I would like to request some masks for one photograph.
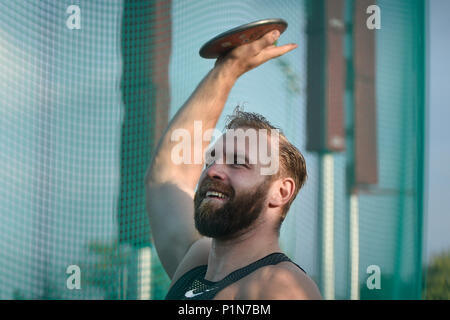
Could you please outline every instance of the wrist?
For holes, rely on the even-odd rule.
[[[225,60],[218,60],[215,65],[213,69],[213,71],[219,78],[227,83],[232,86],[234,85],[234,84],[240,76],[241,74],[238,73],[232,61],[228,59],[223,59]]]

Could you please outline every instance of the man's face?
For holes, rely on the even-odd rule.
[[[195,219],[195,226],[200,233],[205,236],[224,240],[233,238],[249,228],[257,220],[264,208],[271,180],[270,176],[260,175],[259,164],[250,164],[248,157],[249,145],[241,146],[237,145],[233,148],[228,148],[225,143],[221,156],[213,153],[214,161],[208,163],[200,178],[198,187],[194,197]],[[227,156],[233,160],[233,164],[224,160]],[[223,160],[221,164],[219,159]]]

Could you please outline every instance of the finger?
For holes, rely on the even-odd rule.
[[[273,30],[273,31],[267,33],[262,37],[259,39],[254,41],[248,45],[250,50],[256,55],[258,54],[265,48],[272,45],[279,37],[281,33],[277,30]]]
[[[288,45],[279,46],[279,47],[272,45],[268,47],[267,47],[263,50],[255,57],[257,65],[259,65],[269,60],[283,55],[297,48],[299,46],[296,44],[286,44]]]

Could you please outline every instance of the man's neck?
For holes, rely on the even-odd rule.
[[[208,266],[205,279],[211,281],[220,281],[230,273],[264,257],[273,252],[281,252],[278,241],[278,237],[275,232],[270,232],[266,230],[262,230],[257,228],[246,233],[241,236],[231,240],[223,241],[217,239],[213,239],[208,259]]]

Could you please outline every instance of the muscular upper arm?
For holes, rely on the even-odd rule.
[[[146,205],[149,216],[152,235],[156,250],[163,266],[170,278],[172,278],[177,268],[190,247],[195,241],[201,238],[195,228],[193,216],[194,207],[193,200],[194,191],[170,182],[164,183],[156,183],[146,182]]]

